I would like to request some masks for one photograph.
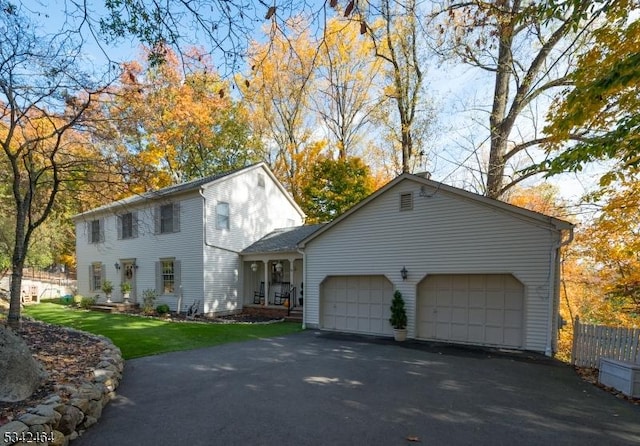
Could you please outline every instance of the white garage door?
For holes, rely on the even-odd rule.
[[[509,274],[481,275],[437,275],[427,276],[418,286],[418,338],[447,341],[518,348],[523,346],[524,285]]]
[[[392,284],[383,276],[333,276],[325,279],[320,286],[321,306],[321,327],[330,330],[380,335],[392,335],[392,329],[388,321],[390,314],[389,309],[393,292]]]

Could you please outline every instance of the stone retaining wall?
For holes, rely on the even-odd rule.
[[[94,369],[91,379],[79,385],[60,385],[55,388],[57,392],[71,395],[65,403],[59,394],[53,394],[40,405],[27,409],[27,412],[16,419],[0,427],[0,445],[18,445],[35,444],[57,446],[65,446],[80,435],[100,418],[103,409],[115,395],[115,391],[121,379],[124,365],[120,350],[106,337],[97,336],[105,346],[99,361]]]

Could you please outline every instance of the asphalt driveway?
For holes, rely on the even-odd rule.
[[[493,352],[417,343],[403,345],[355,336],[340,336],[307,331],[285,337],[239,343],[143,358],[128,361],[117,398],[107,406],[100,421],[72,444],[77,446],[130,445],[423,445],[595,445],[640,444],[640,408],[580,380],[570,367],[537,355],[504,355]]]

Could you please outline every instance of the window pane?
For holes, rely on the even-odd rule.
[[[94,243],[98,243],[100,240],[100,221],[98,220],[93,220],[91,223],[91,242]]]
[[[92,289],[95,290],[100,290],[101,288],[101,276],[102,278],[101,269],[101,264],[93,264],[92,267],[92,276],[91,281]]]
[[[160,209],[161,213],[160,218],[160,233],[169,233],[173,232],[173,204],[162,205]]]
[[[163,293],[168,294],[173,294],[175,290],[174,262],[171,260],[162,261],[162,275]]]
[[[133,217],[131,213],[128,213],[121,216],[122,232],[122,238],[125,239],[132,238],[133,234]]]
[[[229,213],[229,204],[222,202],[217,204],[216,209],[216,229],[229,229],[230,224]]]

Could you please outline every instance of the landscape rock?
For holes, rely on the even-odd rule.
[[[8,328],[0,324],[0,368],[3,372],[0,376],[0,401],[7,402],[14,402],[21,401],[29,397],[39,386],[46,375],[43,368],[33,356],[25,342]]]
[[[73,406],[66,406],[65,410],[59,423],[56,429],[65,435],[69,435],[74,432],[76,428],[84,418],[84,414],[77,408]]]

